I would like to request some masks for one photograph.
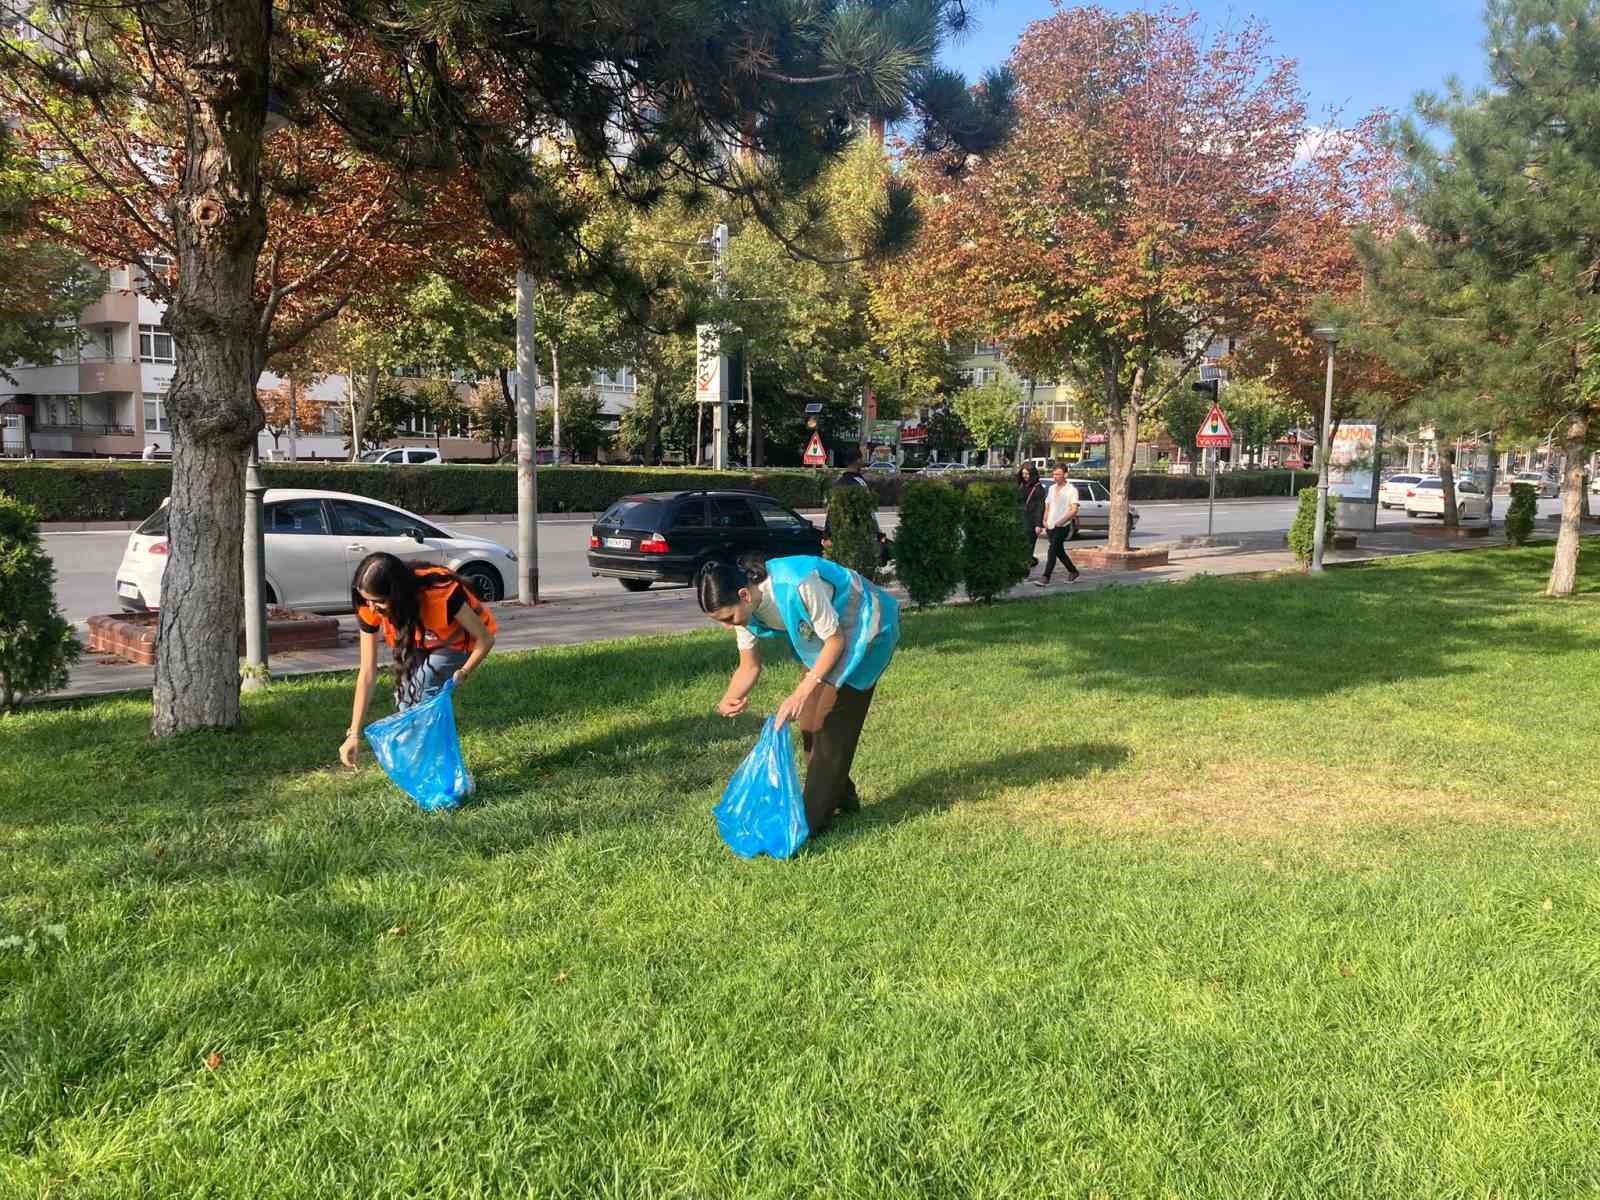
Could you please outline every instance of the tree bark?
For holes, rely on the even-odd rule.
[[[754,450],[755,444],[755,412],[753,392],[753,384],[748,351],[744,356],[744,384],[747,420],[746,439],[746,470],[753,470],[755,466]]]
[[[353,378],[351,384],[353,400],[351,408],[351,462],[357,461],[362,453],[365,427],[375,405],[378,387],[379,369],[375,363],[367,367],[367,380],[365,398],[361,397],[360,390],[356,387]]]
[[[1124,359],[1113,347],[1102,350],[1102,367],[1106,400],[1107,456],[1111,500],[1107,547],[1111,552],[1126,552],[1129,548],[1129,519],[1131,476],[1137,448],[1139,408],[1145,368],[1137,367],[1131,385],[1124,391],[1121,378]]]
[[[1581,516],[1583,504],[1584,464],[1588,437],[1589,415],[1580,411],[1569,418],[1566,436],[1566,460],[1561,521],[1555,554],[1546,594],[1552,597],[1570,596],[1575,587],[1580,546]]]
[[[166,405],[173,418],[173,459],[168,562],[164,573],[156,653],[152,731],[158,738],[196,729],[237,726],[240,716],[239,632],[242,624],[242,554],[245,456],[264,420],[255,395],[258,360],[258,320],[253,293],[258,258],[266,233],[260,162],[270,60],[271,8],[269,0],[219,0],[190,8],[179,24],[185,127],[184,171],[172,210],[178,265],[176,291],[167,316],[179,353]]]
[[[646,465],[657,465],[659,461],[659,452],[661,417],[661,384],[659,378],[652,376],[649,406],[646,418],[644,444],[641,457]]]

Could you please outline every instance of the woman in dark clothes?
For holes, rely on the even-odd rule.
[[[1029,462],[1019,470],[1018,493],[1019,514],[1031,560],[1031,566],[1037,567],[1038,559],[1035,553],[1037,539],[1042,528],[1045,503],[1045,491],[1036,468]]]

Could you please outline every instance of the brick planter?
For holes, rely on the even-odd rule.
[[[126,613],[90,617],[87,622],[89,647],[94,652],[111,654],[147,665],[154,664],[158,616],[154,613]],[[337,618],[304,613],[289,609],[276,608],[269,610],[267,629],[269,654],[316,649],[336,648],[339,644],[339,627]],[[244,639],[241,632],[238,652],[243,653]]]
[[[1070,552],[1075,561],[1092,569],[1127,570],[1150,568],[1168,565],[1170,552],[1166,549],[1141,549],[1119,552],[1100,547],[1081,549],[1074,547]]]

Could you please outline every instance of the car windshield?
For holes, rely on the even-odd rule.
[[[660,527],[663,515],[662,506],[659,501],[638,497],[629,497],[618,501],[607,510],[598,523],[631,529],[652,531]]]
[[[1442,490],[1442,480],[1424,480],[1418,482],[1416,486],[1420,489],[1425,490]]]

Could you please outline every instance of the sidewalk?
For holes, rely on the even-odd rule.
[[[557,597],[530,609],[513,604],[497,605],[497,652],[533,650],[544,647],[711,629],[688,588],[663,588],[643,593]],[[1144,544],[1140,548],[1169,548],[1170,564],[1160,568],[1118,571],[1083,570],[1079,583],[1068,585],[1058,580],[1045,590],[1025,583],[1012,590],[1007,599],[1028,600],[1068,591],[1076,593],[1099,588],[1181,582],[1202,575],[1248,575],[1295,569],[1295,564],[1281,533],[1222,535],[1207,544],[1204,539]],[[1357,563],[1400,555],[1504,545],[1504,532],[1492,531],[1487,537],[1460,540],[1396,530],[1362,533],[1356,550],[1328,552],[1329,565]],[[86,653],[71,673],[69,687],[44,699],[81,697],[150,689],[154,681],[151,667]],[[338,649],[280,654],[271,660],[272,673],[279,677],[354,670],[357,663],[357,637],[352,620],[342,620]],[[904,601],[902,588],[891,589]]]

